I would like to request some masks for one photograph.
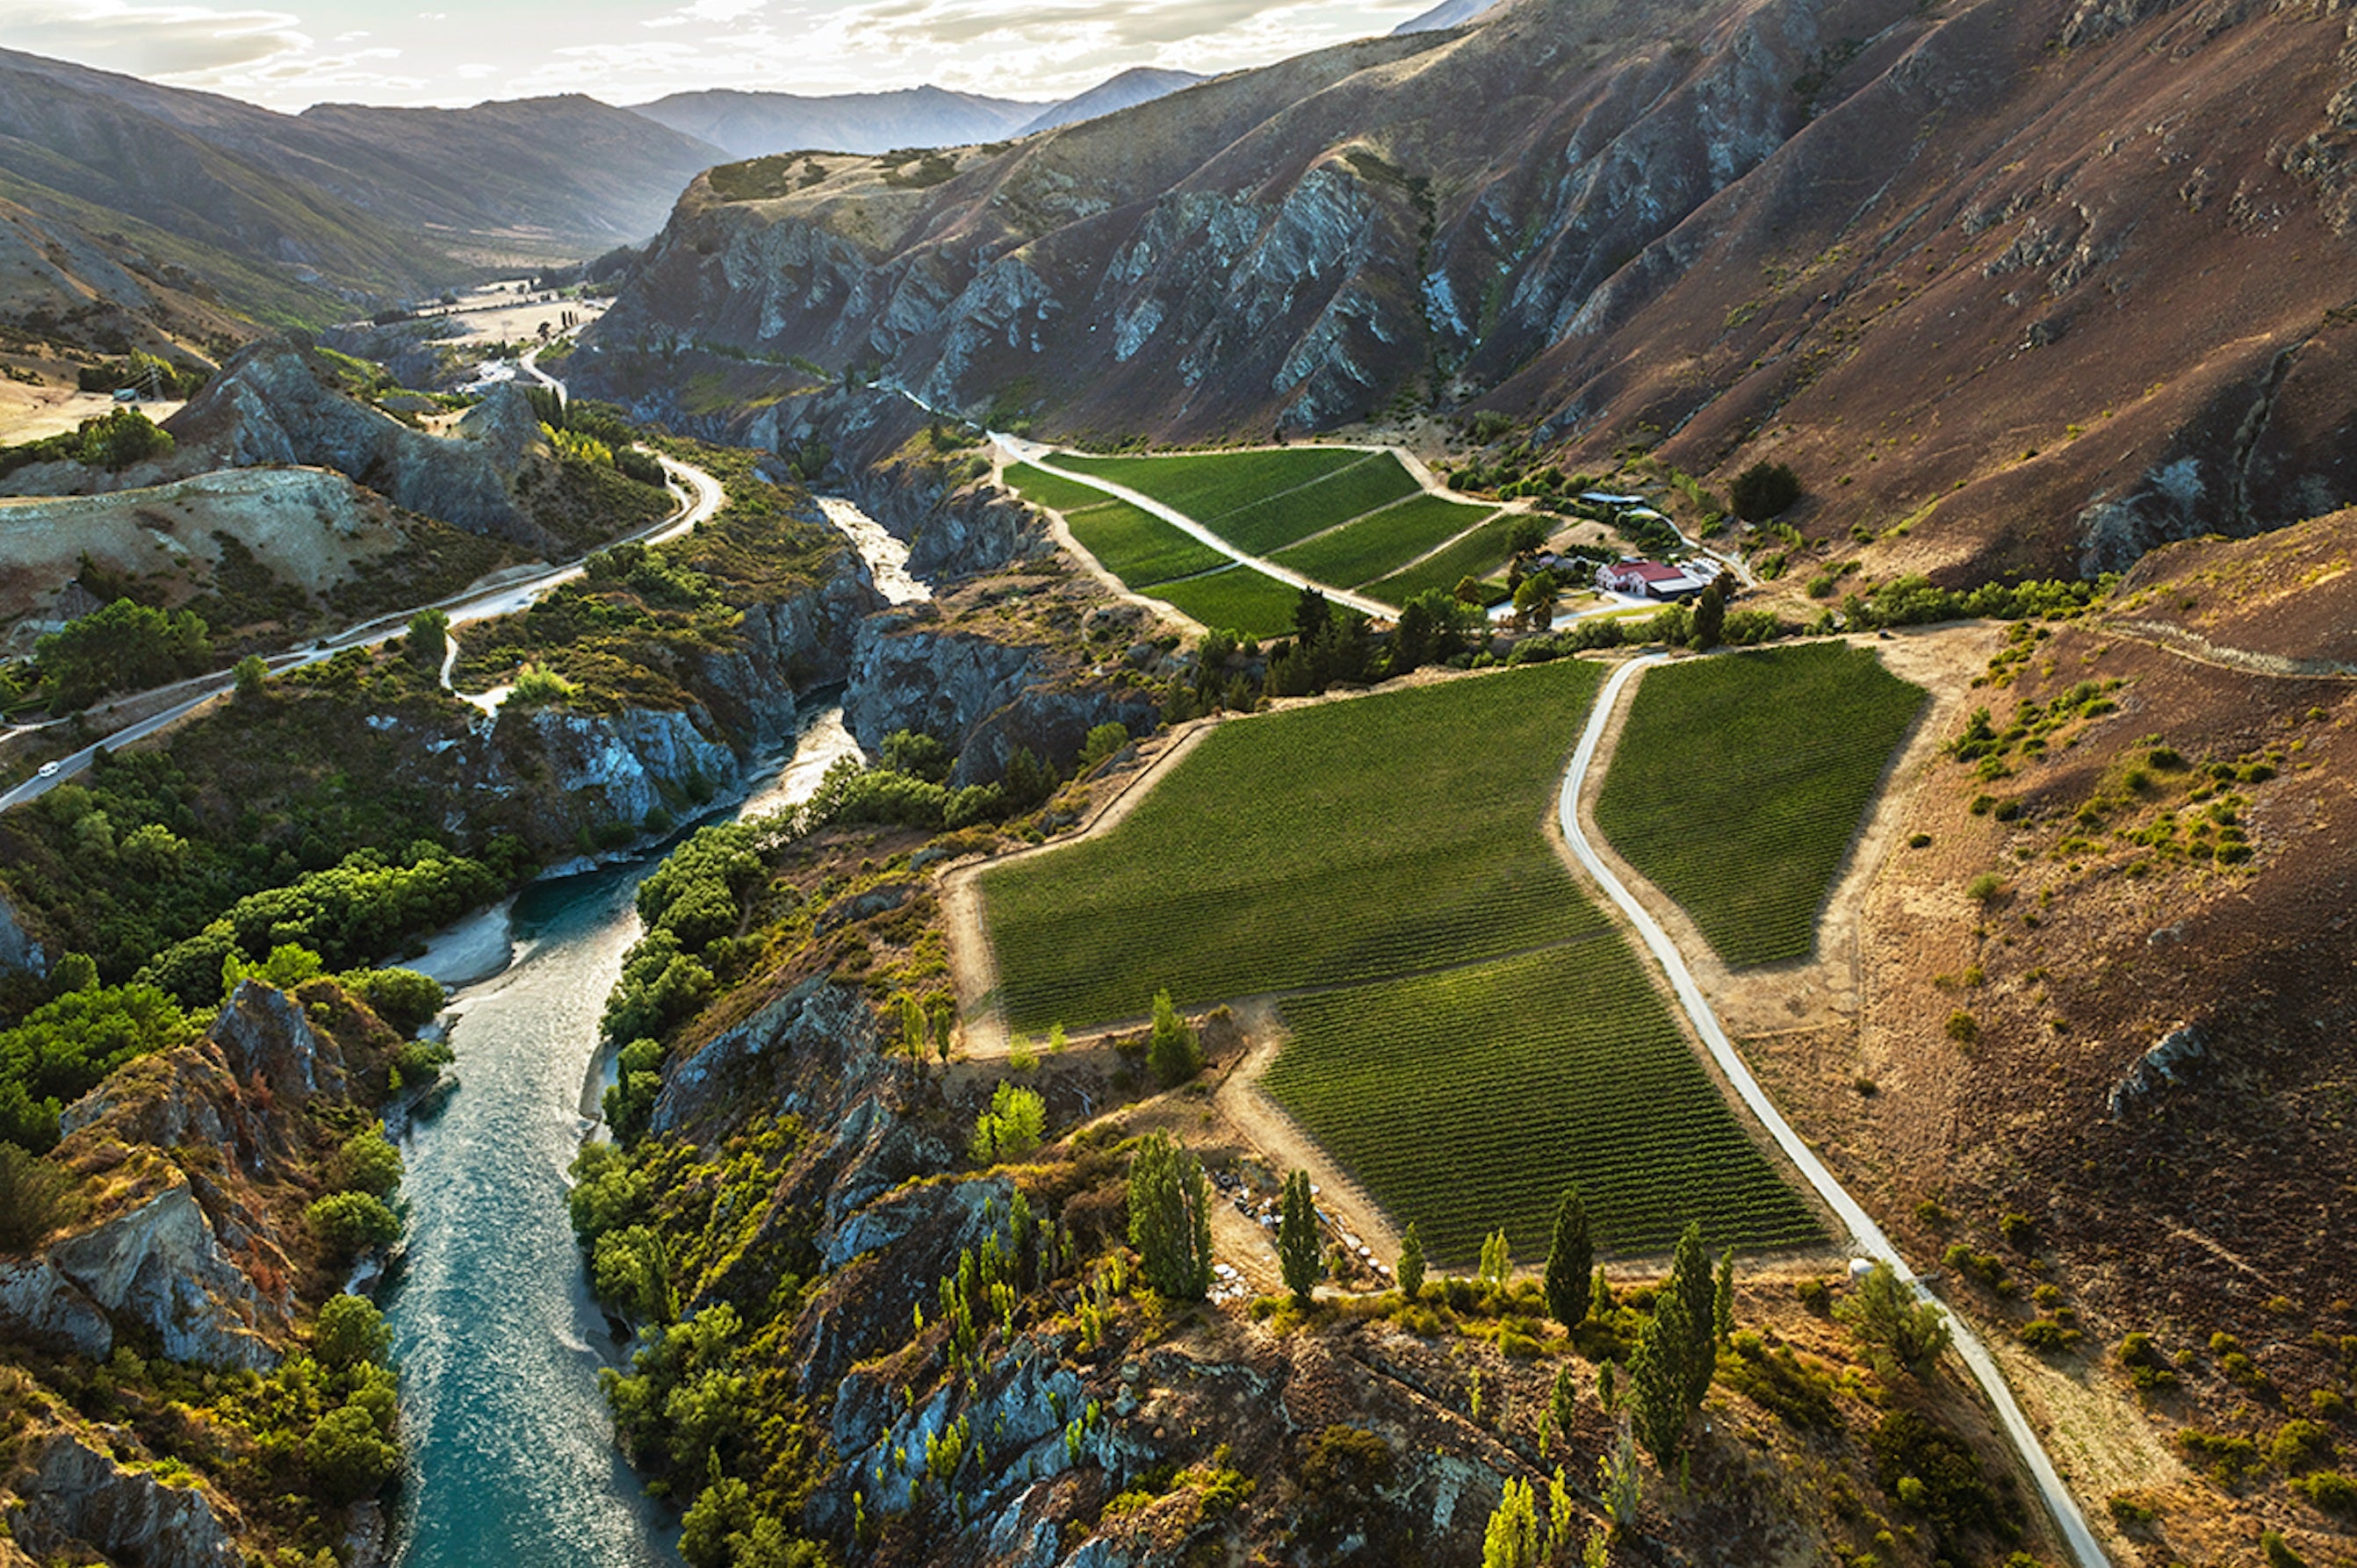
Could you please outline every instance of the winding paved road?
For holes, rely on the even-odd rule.
[[[1889,1264],[1922,1301],[1937,1305],[1948,1320],[1954,1347],[1995,1410],[2079,1568],[2108,1568],[2108,1560],[1986,1347],[1968,1324],[1931,1293],[1873,1219],[1838,1182],[1781,1114],[1748,1069],[1665,931],[1606,864],[1582,829],[1577,805],[1581,789],[1621,693],[1642,671],[1667,659],[1658,653],[1629,661],[1613,673],[1596,701],[1559,794],[1558,817],[1563,832],[1582,866],[1630,919],[1663,971],[1713,1058],[1747,1106],[1819,1196],[1850,1230],[1862,1254]]]
[[[526,607],[559,585],[582,575],[585,566],[579,563],[545,568],[493,587],[468,591],[370,620],[318,640],[307,649],[273,656],[265,661],[275,675],[323,660],[346,649],[376,645],[404,632],[410,618],[425,609],[440,608],[449,616],[451,628],[508,615]],[[88,768],[99,749],[115,749],[152,736],[204,706],[234,686],[233,673],[219,671],[166,686],[145,695],[184,691],[190,694],[156,714],[118,729],[88,746],[56,760],[52,772],[39,774],[0,795],[0,811],[29,801]],[[681,535],[714,514],[726,498],[720,481],[704,470],[658,454],[678,507],[663,521],[611,542],[660,543]]]

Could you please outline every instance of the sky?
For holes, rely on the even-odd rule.
[[[317,102],[442,106],[574,91],[628,105],[675,91],[721,87],[824,95],[931,84],[1011,98],[1061,98],[1131,66],[1163,66],[1209,73],[1268,62],[1342,39],[1384,32],[1430,3],[1342,4],[1323,0],[287,0],[285,7],[105,0],[0,0],[0,46],[296,111]]]

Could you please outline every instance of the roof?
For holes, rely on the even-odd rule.
[[[1617,564],[1609,569],[1624,575],[1633,575],[1649,583],[1663,583],[1700,581],[1683,569],[1648,561],[1625,561]]]
[[[1631,506],[1642,504],[1645,499],[1643,496],[1591,490],[1580,494],[1577,499],[1584,501],[1610,505]]]

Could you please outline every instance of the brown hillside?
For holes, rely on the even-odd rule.
[[[1013,143],[927,157],[763,159],[699,178],[597,339],[605,354],[581,372],[645,394],[639,357],[701,342],[878,372],[937,405],[1076,436],[1200,439],[1332,427],[1423,403],[1501,409],[1587,467],[1637,444],[1711,479],[1767,456],[1792,461],[1814,491],[1797,520],[1819,536],[1912,522],[1869,550],[1871,569],[1970,575],[2117,569],[2162,539],[2282,525],[2357,498],[2350,451],[2352,138],[2357,109],[2346,19],[2318,7],[1992,0],[1919,7],[1876,0],[1738,0],[1696,10],[1636,0],[1517,0],[1468,30],[1356,44],[1207,82],[1135,110]]]

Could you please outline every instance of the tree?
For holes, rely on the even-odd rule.
[[[1551,625],[1559,596],[1559,585],[1553,571],[1542,570],[1524,576],[1513,592],[1512,604],[1518,618],[1526,628],[1543,630]]]
[[[1482,1568],[1536,1568],[1540,1562],[1540,1534],[1534,1490],[1527,1481],[1511,1478],[1505,1484],[1501,1501],[1491,1517],[1485,1532]]]
[[[1429,606],[1420,595],[1411,598],[1401,609],[1392,639],[1391,670],[1394,674],[1405,673],[1431,661],[1435,651],[1437,632]]]
[[[1192,1079],[1200,1072],[1204,1061],[1200,1043],[1195,1032],[1175,1007],[1168,989],[1157,991],[1153,1002],[1153,1019],[1147,1051],[1148,1065],[1163,1087],[1169,1088]]]
[[[425,670],[438,672],[447,650],[449,618],[443,610],[430,607],[417,611],[410,619],[404,650],[412,662]]]
[[[339,1371],[362,1361],[383,1365],[390,1352],[391,1333],[380,1310],[368,1298],[341,1293],[322,1305],[314,1328],[314,1358],[331,1371]]]
[[[212,653],[207,624],[191,610],[169,612],[121,598],[37,640],[33,662],[53,693],[53,707],[60,712],[81,707],[109,692],[153,688],[203,670]]]
[[[1512,1273],[1511,1246],[1502,1228],[1490,1234],[1483,1241],[1477,1274],[1483,1281],[1501,1286],[1507,1283]]]
[[[1786,464],[1760,461],[1742,471],[1730,485],[1730,496],[1738,516],[1747,521],[1762,521],[1776,516],[1792,507],[1804,492],[1797,473]]]
[[[269,674],[267,663],[258,654],[248,654],[239,660],[234,669],[234,690],[237,700],[250,705],[258,702],[265,695],[265,686]]]
[[[344,1142],[332,1165],[331,1176],[336,1186],[343,1189],[368,1193],[382,1198],[393,1191],[403,1178],[403,1157],[379,1127],[371,1125]]]
[[[375,1494],[391,1479],[399,1467],[401,1451],[380,1433],[375,1417],[358,1404],[346,1404],[322,1416],[304,1443],[304,1455],[321,1495],[337,1504],[347,1504]]]
[[[1142,1141],[1132,1161],[1128,1197],[1130,1241],[1140,1253],[1146,1280],[1162,1295],[1185,1301],[1207,1296],[1211,1278],[1211,1207],[1210,1185],[1198,1160],[1164,1133],[1156,1133]]]
[[[1510,525],[1509,542],[1511,554],[1524,555],[1534,553],[1544,545],[1550,532],[1546,519],[1533,513],[1524,513],[1516,517]]]
[[[1551,1316],[1567,1329],[1576,1329],[1586,1318],[1590,1303],[1594,1251],[1588,1216],[1577,1187],[1567,1187],[1560,1198],[1555,1219],[1551,1248],[1545,1263],[1544,1290]]]
[[[1848,1326],[1853,1337],[1884,1372],[1900,1367],[1920,1379],[1925,1377],[1949,1344],[1950,1334],[1943,1314],[1935,1304],[1919,1301],[1888,1262],[1880,1262],[1833,1308],[1835,1317]]]
[[[968,1151],[974,1159],[984,1165],[1018,1158],[1039,1147],[1043,1136],[1045,1114],[1042,1096],[1031,1090],[1003,1080],[995,1088],[990,1105],[978,1114]]]
[[[1413,1302],[1420,1296],[1426,1274],[1425,1256],[1417,1225],[1411,1220],[1404,1236],[1395,1271],[1397,1283],[1405,1299]]]
[[[1688,1336],[1679,1363],[1687,1380],[1686,1401],[1689,1410],[1699,1410],[1716,1369],[1715,1319],[1715,1278],[1703,1244],[1699,1221],[1690,1221],[1683,1232],[1674,1253],[1672,1276],[1664,1288],[1680,1297],[1683,1322]]]
[[[1718,645],[1721,639],[1726,619],[1726,598],[1719,583],[1714,580],[1696,599],[1692,619],[1691,646],[1697,651],[1706,650]]]
[[[1693,1334],[1684,1297],[1674,1286],[1665,1286],[1657,1296],[1654,1313],[1641,1328],[1630,1358],[1627,1399],[1636,1434],[1658,1463],[1666,1468],[1682,1446],[1685,1428],[1699,1402],[1692,1398],[1689,1368]]]
[[[1284,1187],[1282,1209],[1276,1244],[1282,1276],[1297,1303],[1307,1305],[1311,1299],[1315,1284],[1323,1272],[1318,1224],[1308,1172],[1297,1169],[1288,1176]]]
[[[1713,1317],[1714,1337],[1717,1344],[1724,1346],[1731,1340],[1734,1326],[1734,1247],[1730,1245],[1722,1251],[1715,1281]]]
[[[348,1259],[368,1246],[389,1244],[402,1233],[400,1220],[380,1198],[365,1192],[347,1191],[327,1195],[309,1206],[306,1217],[314,1233],[338,1256]]]
[[[1488,591],[1476,575],[1467,575],[1460,577],[1453,591],[1453,596],[1462,604],[1476,607],[1483,606],[1488,597]]]
[[[1299,592],[1293,618],[1297,641],[1304,653],[1309,652],[1332,634],[1331,608],[1324,595],[1316,588],[1305,586]]]

